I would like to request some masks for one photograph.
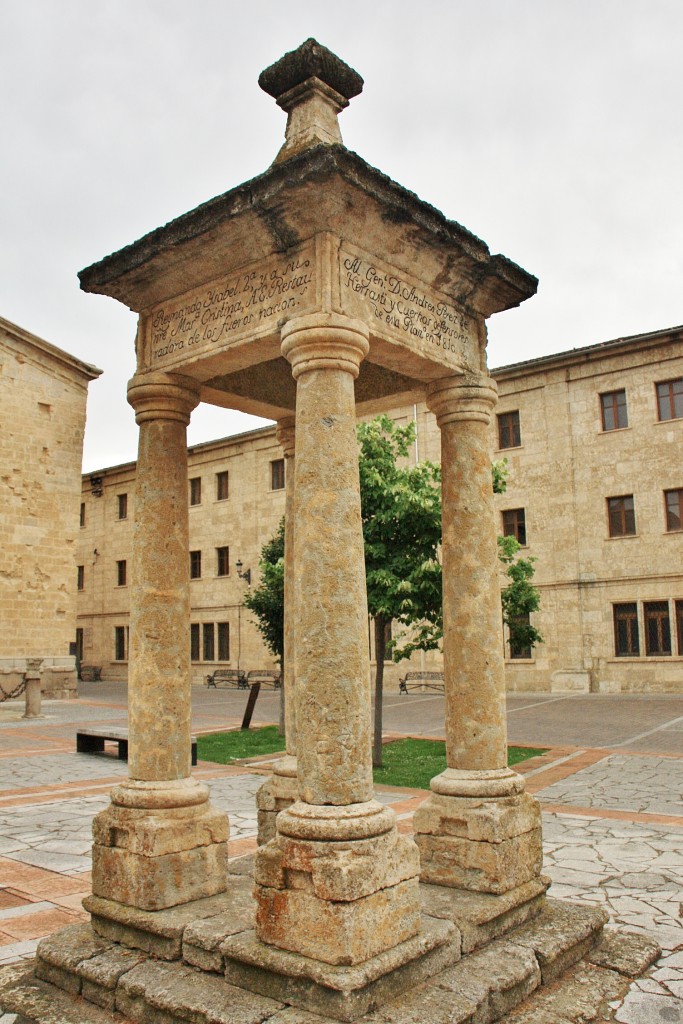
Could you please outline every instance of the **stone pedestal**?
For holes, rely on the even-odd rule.
[[[191,702],[188,631],[189,595],[186,426],[199,395],[193,382],[176,374],[150,373],[132,378],[128,394],[140,427],[131,587],[129,679],[129,779],[112,790],[111,805],[97,816],[93,824],[93,895],[144,910],[160,910],[226,890],[228,821],[208,803],[208,788],[190,777]]]
[[[495,382],[483,374],[471,374],[439,380],[429,387],[426,401],[436,416],[442,439],[444,664],[446,707],[447,770],[431,781],[432,795],[414,815],[415,838],[420,850],[422,880],[487,893],[502,894],[539,876],[542,864],[541,823],[539,802],[524,793],[523,777],[508,768],[502,628],[492,484],[487,429],[496,398]]]
[[[287,417],[277,422],[276,434],[282,448],[286,464],[285,483],[285,548],[284,597],[284,669],[282,676],[285,706],[285,735],[286,755],[275,763],[272,776],[259,788],[256,797],[258,821],[258,842],[261,846],[275,837],[275,819],[278,813],[288,807],[297,799],[296,718],[295,682],[296,676],[296,650],[295,635],[297,615],[294,605],[294,535],[296,516],[294,483],[295,479],[295,417]]]
[[[413,938],[419,930],[418,859],[415,843],[398,834],[394,814],[373,800],[367,620],[353,383],[368,348],[368,330],[364,323],[334,314],[319,314],[290,321],[283,329],[282,353],[291,362],[297,383],[296,528],[295,542],[296,672],[296,712],[299,800],[277,816],[275,840],[260,848],[256,858],[257,936],[261,941],[329,964],[354,965]]]

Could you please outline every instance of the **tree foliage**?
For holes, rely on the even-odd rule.
[[[283,517],[275,534],[262,548],[259,562],[260,580],[257,586],[247,592],[244,599],[245,606],[254,613],[256,624],[268,649],[280,662],[283,672],[284,638],[284,564],[285,522]]]

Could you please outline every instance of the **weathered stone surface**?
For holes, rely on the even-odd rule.
[[[81,992],[81,979],[77,969],[78,965],[110,948],[112,944],[95,935],[89,923],[78,923],[70,926],[40,941],[37,948],[36,955],[35,973],[37,978],[54,984],[64,990],[77,994]]]
[[[622,996],[630,984],[616,972],[582,963],[566,973],[534,995],[527,1005],[527,1010],[554,1015],[554,1019],[565,1020],[582,1024],[607,1017],[609,1002]],[[520,1020],[513,1014],[511,1024],[526,1024],[526,1018],[520,1013]]]
[[[111,806],[96,816],[93,822],[93,838],[96,846],[113,847],[150,858],[158,857],[219,843],[226,843],[230,837],[227,815],[206,803],[198,807],[165,808],[162,814],[154,814],[145,809]]]
[[[492,942],[486,947],[470,954],[453,967],[441,973],[434,981],[437,986],[463,996],[477,1006],[482,1021],[495,1021],[516,1006],[541,984],[541,973],[533,950],[523,950],[503,938]]]
[[[255,907],[251,883],[247,887],[231,891],[228,911],[188,925],[183,934],[182,954],[185,961],[204,970],[222,973],[224,966],[220,946],[228,936],[254,928],[255,918]]]
[[[256,885],[257,905],[256,920],[257,932],[262,941],[332,964],[347,965],[358,964],[416,935],[420,922],[417,879],[411,879],[350,902],[335,902],[317,897],[312,893],[296,889],[277,890]]]
[[[415,841],[420,852],[421,878],[425,882],[490,893],[500,894],[528,882],[539,875],[542,865],[542,837],[540,828],[497,843],[473,841],[453,836],[415,834]]]
[[[258,844],[263,845],[276,837],[275,820],[278,813],[288,807],[298,799],[298,791],[296,777],[285,776],[274,774],[259,789],[256,797],[258,821]],[[291,704],[295,704],[293,691],[291,697]],[[288,721],[286,729],[294,727]]]
[[[340,967],[262,944],[254,933],[244,933],[226,940],[222,948],[226,962],[226,978],[256,992],[267,993],[298,1006],[340,1020],[354,1020],[371,1007],[391,999],[436,973],[459,957],[459,935],[450,923],[425,918],[419,935],[353,967]]]
[[[620,930],[605,929],[599,942],[587,955],[587,960],[592,964],[610,969],[631,978],[635,978],[642,974],[660,956],[661,948],[653,939],[641,934],[625,932]]]
[[[11,1014],[19,1014],[16,1024],[113,1024],[111,1013],[80,998],[33,977],[30,963],[23,963],[0,968],[0,1008],[10,1019],[7,1024],[15,1024],[11,1018]]]
[[[461,933],[463,955],[517,926],[533,918],[539,914],[545,903],[545,894],[551,880],[543,875],[501,895],[469,891],[445,886],[420,884],[420,899],[423,913],[453,921]]]
[[[609,917],[601,908],[589,907],[548,899],[545,907],[535,920],[518,928],[508,940],[534,951],[540,967],[544,984],[553,981],[565,970],[575,963],[595,946]]]
[[[90,1002],[109,1010],[115,1010],[115,990],[119,980],[125,973],[144,961],[144,954],[126,948],[117,944],[80,964],[78,970],[82,980],[82,997]]]
[[[537,800],[525,793],[493,800],[489,799],[443,796],[433,792],[428,799],[415,811],[414,826],[416,832],[440,836],[450,836],[496,844],[540,828],[540,806]]]
[[[423,1024],[427,1021],[431,1024],[482,1024],[482,1018],[478,1007],[468,999],[466,995],[439,988],[434,984],[421,986],[397,999],[383,1005],[363,1018],[363,1024]]]
[[[146,1024],[174,1024],[178,1021],[190,1021],[194,1024],[260,1024],[283,1005],[272,999],[262,997],[227,984],[224,980],[179,964],[148,962],[131,970],[121,979],[116,996],[116,1010]]]
[[[243,893],[250,888],[249,879],[231,880],[231,886],[237,893],[230,892],[159,911],[146,911],[95,896],[86,897],[82,904],[91,915],[93,929],[101,936],[128,946],[146,951],[166,960],[180,959],[183,934],[188,925],[222,914],[230,914],[233,899],[240,900]]]

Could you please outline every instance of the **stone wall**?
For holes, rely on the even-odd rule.
[[[0,317],[0,406],[2,410],[2,430],[0,434],[0,545],[3,553],[0,577],[0,685],[7,693],[22,679],[27,658],[41,658],[43,693],[57,698],[76,694],[75,658],[70,653],[76,630],[76,536],[78,532],[82,450],[88,382],[100,372]]]
[[[494,370],[500,397],[496,413],[520,412],[521,445],[500,450],[495,415],[491,430],[491,459],[507,458],[509,469],[507,492],[496,497],[499,532],[503,532],[503,510],[524,509],[528,539],[522,554],[537,558],[535,579],[543,599],[534,622],[545,638],[529,659],[513,659],[506,644],[506,679],[510,691],[683,691],[683,648],[676,637],[674,600],[683,601],[683,533],[665,530],[663,490],[683,487],[683,472],[679,472],[683,419],[658,422],[654,383],[683,376],[683,330],[634,337]],[[271,490],[271,462],[282,457],[273,427],[191,448],[189,477],[202,477],[202,503],[190,507],[190,548],[202,551],[202,577],[191,583],[192,623],[229,622],[230,658],[221,665],[248,668],[275,668],[274,660],[264,648],[249,612],[240,606],[246,587],[233,568],[238,557],[256,579],[260,547],[275,531],[284,509],[284,490]],[[80,530],[79,561],[85,563],[85,587],[79,598],[79,622],[84,631],[84,660],[101,665],[106,678],[126,678],[127,662],[114,659],[115,627],[127,626],[127,588],[116,586],[117,561],[129,558],[133,506],[134,464],[102,471],[103,497],[94,497],[89,477],[83,478],[86,525]],[[399,423],[415,420],[418,435],[410,460],[440,460],[440,438],[435,419],[423,403],[396,409],[392,414]],[[672,635],[671,656],[647,656],[643,632],[643,602],[669,601]],[[641,653],[636,659],[614,656],[613,604],[637,602]],[[633,493],[637,534],[613,539],[608,536],[606,498]],[[628,428],[603,431],[599,394],[624,388],[627,396]],[[440,655],[431,653],[385,668],[385,687],[394,691],[406,669],[440,669]],[[229,546],[230,567],[227,577],[216,576],[216,547]],[[221,502],[215,498],[216,473],[229,471],[229,498]],[[193,681],[200,684],[219,662],[194,661]],[[117,494],[128,493],[128,519],[117,520]]]

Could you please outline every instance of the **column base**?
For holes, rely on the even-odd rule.
[[[258,830],[257,839],[259,847],[276,838],[276,829],[275,820],[278,814],[292,805],[298,798],[297,762],[295,757],[288,755],[277,762],[274,766],[273,774],[258,790],[256,796]]]
[[[207,788],[190,779],[169,783],[125,783],[112,791],[112,804],[93,820],[93,895],[127,906],[149,911],[162,910],[226,891],[229,829],[227,816],[209,805]]]
[[[421,881],[484,893],[503,894],[540,876],[542,865],[541,811],[538,801],[519,790],[524,785],[521,777],[511,772],[461,773],[448,770],[432,781],[432,795],[414,814],[415,841],[420,851]],[[453,795],[453,789],[463,789],[467,795]],[[477,788],[484,792],[475,796]]]
[[[374,801],[342,807],[314,806],[297,802],[277,816],[277,838],[258,850],[255,863],[256,931],[259,941],[332,965],[357,965],[416,936],[420,925],[418,852],[413,841],[397,833],[394,813]]]

